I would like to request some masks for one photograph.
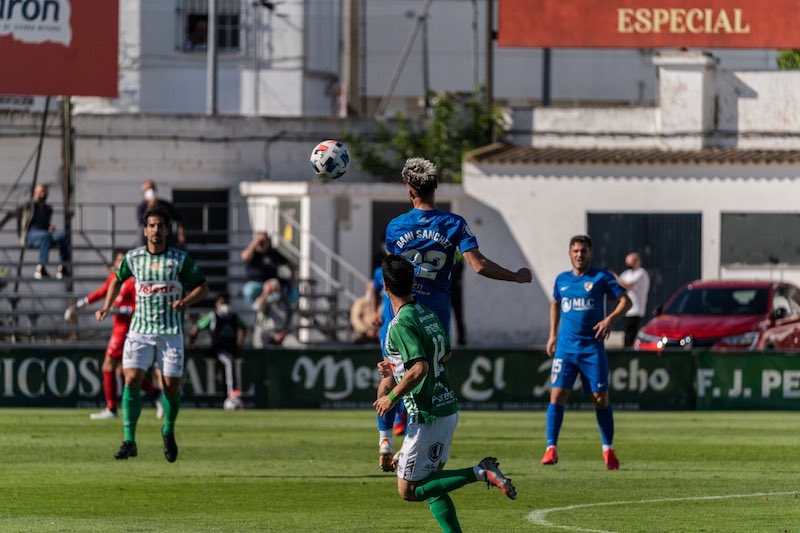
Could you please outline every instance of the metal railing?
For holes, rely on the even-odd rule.
[[[204,252],[213,257],[196,258],[201,268],[216,269],[216,274],[207,273],[209,282],[228,285],[228,292],[235,295],[245,280],[244,267],[240,257],[241,250],[250,242],[254,229],[267,230],[277,247],[303,271],[310,273],[299,305],[308,318],[300,326],[327,332],[328,338],[338,338],[336,331],[346,332],[349,338],[349,321],[343,317],[362,292],[369,279],[299,223],[289,212],[277,206],[266,206],[273,211],[266,214],[266,219],[275,221],[266,228],[255,228],[253,207],[243,203],[203,204],[180,204],[181,208],[195,209],[193,221],[184,221],[187,233],[187,251],[202,256]],[[20,278],[9,276],[18,262],[19,245],[15,231],[0,231],[0,265],[6,267],[5,287],[0,289],[0,302],[5,301],[10,305],[6,327],[0,331],[0,337],[8,337],[7,330],[17,323],[23,330],[19,315],[28,315],[38,332],[51,331],[57,336],[76,328],[66,328],[62,318],[63,310],[68,303],[84,296],[96,288],[108,274],[104,268],[111,261],[114,248],[130,248],[139,241],[142,229],[135,225],[135,204],[117,204],[81,203],[76,205],[72,226],[73,290],[60,292],[56,286],[31,279],[32,268],[38,261],[36,252],[28,249]],[[228,211],[225,225],[215,222],[213,213],[222,207]],[[303,241],[304,246],[285,238],[287,227]],[[55,203],[54,222],[61,227],[63,213]],[[13,284],[19,286],[15,294],[12,289]],[[51,250],[51,256],[57,256],[56,250]],[[81,325],[90,328],[87,320]],[[104,328],[97,334],[102,337]]]

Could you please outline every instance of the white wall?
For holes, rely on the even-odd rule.
[[[494,239],[501,238],[498,254],[500,263],[515,265],[518,261],[517,248],[534,273],[536,303],[532,306],[528,300],[515,294],[503,301],[502,310],[494,310],[491,325],[499,325],[517,316],[529,316],[534,333],[546,332],[548,321],[546,302],[557,274],[570,268],[567,252],[568,242],[572,235],[586,232],[587,212],[702,212],[702,278],[732,277],[731,267],[723,270],[720,264],[721,212],[796,212],[800,188],[800,166],[678,166],[670,167],[602,166],[584,167],[572,165],[557,167],[514,165],[477,165],[465,163],[465,193],[476,202],[465,209],[470,217],[496,221],[485,231]],[[512,230],[513,241],[506,240],[497,216],[490,218],[492,212],[502,213],[502,223]],[[798,275],[787,269],[784,275],[790,280]],[[480,329],[479,335],[491,335],[491,330]],[[477,226],[474,230],[479,237],[485,232]]]

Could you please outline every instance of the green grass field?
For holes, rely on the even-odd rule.
[[[122,439],[121,421],[89,421],[88,410],[3,409],[0,414],[0,531],[438,531],[426,504],[402,502],[397,495],[395,476],[379,472],[374,414],[369,411],[248,411],[229,413],[213,410],[183,409],[178,420],[179,461],[166,463],[153,409],[144,410],[138,432],[139,458],[117,463],[112,456]],[[452,493],[464,531],[697,531],[764,532],[800,531],[800,416],[796,413],[737,412],[707,413],[616,413],[616,448],[623,467],[617,472],[606,472],[601,457],[599,435],[592,412],[567,411],[559,444],[560,464],[545,468],[538,463],[544,448],[544,412],[462,412],[448,467],[459,468],[472,465],[488,454],[496,455],[518,489],[518,500],[510,501],[497,490],[476,482]]]

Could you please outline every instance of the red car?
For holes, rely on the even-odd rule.
[[[667,302],[663,309],[640,329],[634,344],[635,350],[651,350],[704,348],[718,350],[796,350],[800,348],[800,288],[788,283],[765,281],[695,281],[679,289]]]

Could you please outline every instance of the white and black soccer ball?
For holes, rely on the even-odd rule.
[[[347,147],[341,142],[334,140],[325,140],[320,143],[314,148],[310,157],[310,161],[311,167],[317,176],[325,180],[331,180],[336,179],[344,175],[348,168],[350,163],[350,156]]]
[[[226,411],[233,411],[245,408],[243,402],[240,397],[232,396],[225,399],[223,403],[223,409]]]

